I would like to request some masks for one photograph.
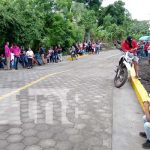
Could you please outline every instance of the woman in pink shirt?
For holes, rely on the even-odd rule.
[[[14,53],[14,69],[18,70],[18,64],[21,51],[19,47],[19,45],[18,47],[15,43],[15,46],[14,44],[11,50],[12,50],[12,53]]]
[[[10,66],[11,54],[9,46],[9,42],[8,41],[5,45],[5,55],[7,63],[7,70],[10,70]]]

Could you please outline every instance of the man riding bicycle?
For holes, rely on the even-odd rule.
[[[128,36],[126,40],[121,43],[121,49],[125,52],[130,52],[130,54],[134,56],[133,61],[135,71],[136,75],[135,77],[139,79],[140,79],[138,72],[139,68],[139,67],[138,63],[139,59],[137,56],[137,47],[138,49],[137,41],[130,36]]]
[[[77,61],[77,54],[75,44],[73,44],[70,51],[71,57],[73,62],[74,57]]]

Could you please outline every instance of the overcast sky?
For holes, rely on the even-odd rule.
[[[150,20],[150,0],[122,0],[125,2],[125,6],[129,11],[131,14],[133,19],[144,20]],[[103,2],[102,6],[106,6],[113,3],[114,1],[118,1],[116,0],[103,0]]]

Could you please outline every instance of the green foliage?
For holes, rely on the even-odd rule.
[[[112,17],[111,20],[113,19],[113,22],[118,25],[123,25],[124,18],[126,15],[126,9],[124,7],[125,3],[120,0],[118,1],[117,1],[113,4],[109,5],[106,7],[102,9],[103,13],[101,15],[102,18],[99,19],[105,18],[105,16],[110,16]],[[104,19],[103,22],[101,23],[104,23]]]
[[[120,40],[128,35],[133,35],[136,39],[143,35],[149,35],[149,23],[146,21],[142,21],[132,20],[129,12],[124,8],[125,3],[119,0],[114,3],[106,7],[101,7],[102,0],[52,0],[0,0],[0,32],[1,36],[0,41],[0,50],[3,51],[4,44],[7,40],[11,43],[17,43],[26,47],[30,47],[36,50],[41,44],[47,47],[54,46],[60,44],[67,48],[71,46],[74,42],[81,42],[84,40],[90,40],[91,37],[94,40],[101,40],[106,42],[111,42],[116,39]]]
[[[95,24],[96,26],[96,19],[95,12],[92,10],[89,11],[87,10],[83,13],[82,18],[82,19],[80,23],[84,25],[86,30],[90,30]]]
[[[87,8],[94,10],[95,12],[98,11],[100,6],[102,2],[102,0],[75,0],[76,2],[83,3],[87,6]]]
[[[131,35],[138,39],[141,35],[148,35],[149,33],[149,23],[146,21],[142,21],[132,20],[129,12],[125,9],[124,5],[126,4],[120,0],[117,1],[113,3],[115,4],[108,5],[107,7],[101,7],[100,11],[99,12],[98,22],[99,26],[104,27],[100,29],[102,30],[98,30],[98,33],[101,38],[107,40],[107,41],[120,40],[123,38],[124,38],[129,35]],[[103,36],[104,32],[106,36]]]
[[[104,17],[103,22],[104,22],[103,25],[107,28],[109,25],[110,27],[113,22],[113,18],[109,13],[108,15]]]
[[[135,20],[132,22],[132,26],[130,28],[130,33],[132,34],[136,34],[134,33],[139,34],[143,34],[141,35],[149,34],[149,22],[147,21],[139,21]]]
[[[28,1],[20,0],[13,1],[7,0],[9,1],[1,1],[0,8],[0,24],[1,28],[0,29],[0,33],[2,36],[1,40],[0,41],[1,45],[4,45],[4,42],[9,41],[12,43],[16,43],[26,45],[24,46],[28,46],[35,41],[40,41],[41,39],[41,35],[43,31],[43,21],[40,13],[33,10],[29,4]]]
[[[75,24],[74,24],[65,18],[60,14],[58,13],[59,14],[54,14],[54,15],[51,21],[51,25],[47,31],[48,31],[48,33],[46,37],[44,38],[43,43],[43,44],[47,46],[51,45],[52,46],[60,44],[61,45],[65,45],[66,47],[70,47],[73,43],[79,41],[83,39],[83,29],[79,28],[78,30],[78,26]]]

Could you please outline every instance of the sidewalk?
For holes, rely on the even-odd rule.
[[[114,88],[113,95],[114,95],[113,100],[113,135],[112,146],[112,150],[142,150],[142,145],[145,141],[145,139],[144,139],[139,136],[139,132],[142,131],[143,131],[143,124],[142,120],[143,112],[141,108],[139,103],[138,103],[136,95],[129,82],[128,82],[121,88],[120,89]],[[121,98],[120,96],[121,94]]]

